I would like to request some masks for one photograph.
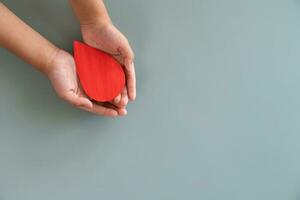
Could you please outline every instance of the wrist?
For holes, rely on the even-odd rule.
[[[106,27],[112,25],[112,21],[109,19],[104,19],[99,17],[97,18],[96,18],[92,20],[86,21],[88,20],[80,22],[80,28],[90,27],[94,27],[101,28]]]
[[[80,26],[100,26],[111,23],[111,20],[108,13],[103,1],[104,0],[69,0],[69,2],[79,22]]]
[[[52,68],[53,68],[53,65],[57,56],[61,50],[59,48],[55,47],[50,51],[52,52],[49,52],[48,58],[46,62],[46,63],[42,69],[41,67],[41,72],[47,76],[49,76],[50,73]]]

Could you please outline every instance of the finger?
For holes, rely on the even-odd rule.
[[[119,103],[121,99],[121,94],[120,94],[116,97],[115,98],[113,101],[114,104],[119,104]]]
[[[87,98],[78,96],[74,91],[69,91],[63,95],[62,94],[62,98],[71,104],[77,107],[84,107],[88,109],[91,109],[92,107],[92,102],[88,99]]]
[[[87,111],[89,111],[98,115],[109,117],[114,117],[118,116],[118,111],[113,108],[111,108],[101,105],[99,105],[95,103],[94,102],[92,108]]]
[[[118,111],[119,116],[123,116],[127,115],[127,110],[124,108],[119,108]]]
[[[127,89],[125,86],[121,94],[121,98],[119,104],[119,106],[124,107],[128,104],[128,96]]]
[[[127,82],[127,89],[128,95],[130,100],[132,101],[136,99],[136,79],[134,63],[131,63],[129,67],[125,67],[125,71]]]
[[[134,66],[134,63],[130,64],[127,68],[125,67],[123,58],[119,56],[114,56],[114,57],[120,64],[124,65],[125,69],[125,71],[127,82],[127,87],[129,92],[128,92],[130,97],[129,98],[131,101],[135,100],[136,96],[136,78]],[[128,93],[127,96],[128,98]]]
[[[119,96],[120,97],[116,97],[113,101],[112,101],[107,102],[113,105],[117,107],[115,108],[124,108],[126,107],[128,103],[128,98],[127,89],[125,86],[124,89],[123,89],[121,94],[117,96]],[[118,98],[119,98],[118,102],[117,103],[115,99]]]
[[[127,114],[127,110],[123,107],[118,107],[115,105],[108,102],[104,102],[106,103],[102,103],[102,105],[108,108],[110,108],[116,110],[119,116],[125,116]]]
[[[129,99],[133,101],[136,97],[136,81],[134,65],[133,61],[134,59],[134,55],[133,51],[128,43],[127,44],[123,46],[118,49],[123,58],[123,62],[124,62],[126,76],[127,82],[127,87]]]
[[[115,106],[116,107],[122,107],[120,104],[121,98],[121,94],[117,95],[120,96],[120,100],[118,102],[114,101],[116,100],[114,99],[110,101],[107,102]],[[116,98],[118,98],[117,96]]]

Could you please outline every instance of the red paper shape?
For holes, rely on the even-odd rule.
[[[125,75],[122,66],[110,55],[98,49],[89,46],[83,43],[74,40],[74,55],[76,66],[77,73],[83,89],[88,96],[92,99],[100,102],[104,102],[113,100],[116,96],[120,94],[124,87],[125,83]]]

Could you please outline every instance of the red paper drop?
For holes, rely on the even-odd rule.
[[[124,87],[125,83],[125,75],[122,66],[110,55],[98,49],[89,46],[83,43],[74,40],[74,55],[76,66],[77,73],[83,89],[88,96],[92,99],[100,102],[104,102],[113,100],[116,96],[120,94]]]

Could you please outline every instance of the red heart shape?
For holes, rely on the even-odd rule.
[[[125,84],[125,75],[122,66],[110,55],[98,49],[89,46],[83,43],[74,40],[74,55],[76,66],[77,73],[82,86],[85,92],[91,99],[102,102],[111,101],[118,95],[122,92]]]

